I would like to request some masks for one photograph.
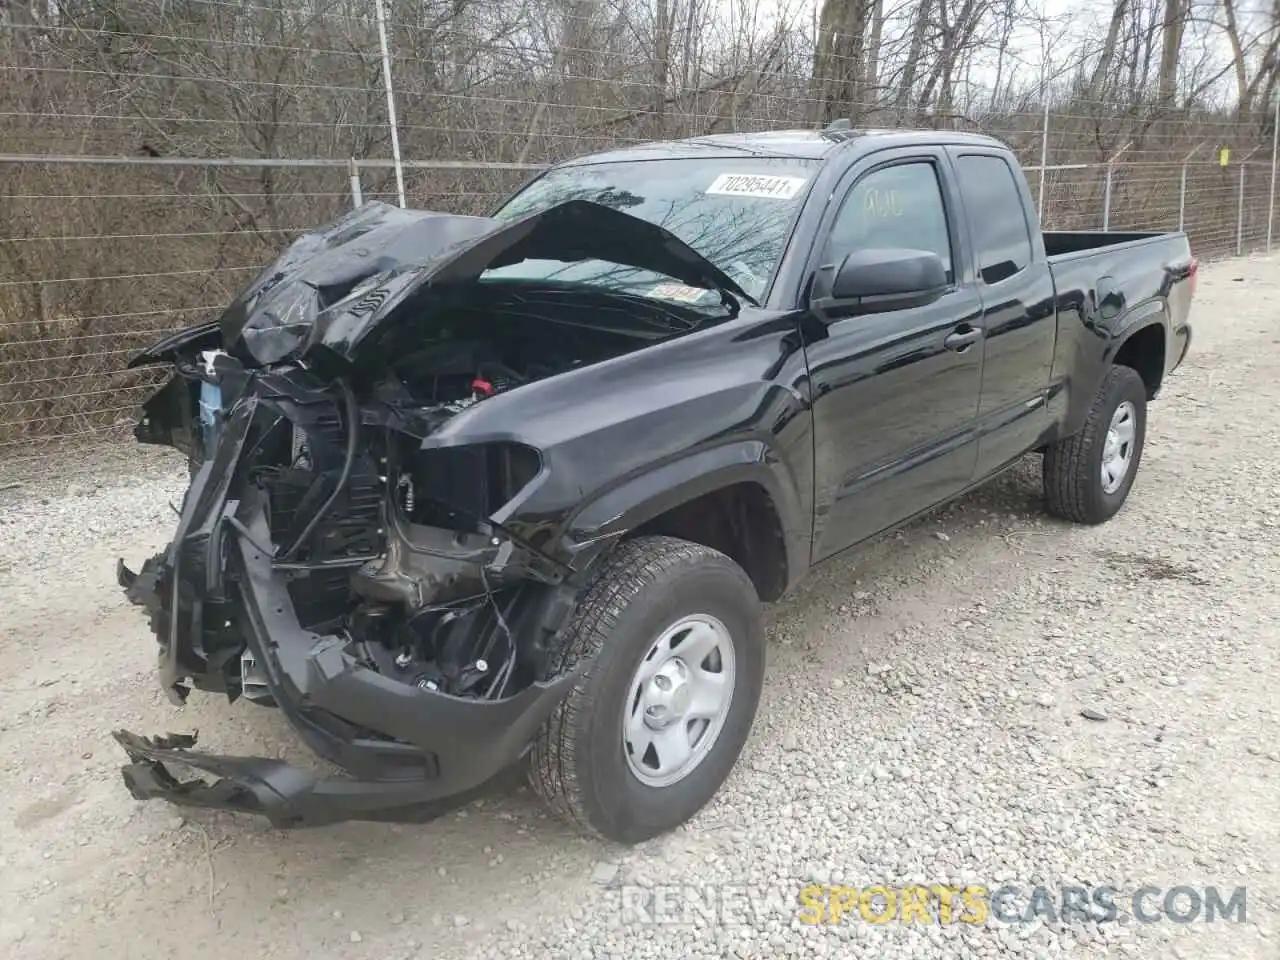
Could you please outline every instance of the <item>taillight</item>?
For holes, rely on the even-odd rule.
[[[1192,258],[1190,265],[1188,274],[1190,294],[1194,298],[1197,286],[1198,270],[1198,259]]]

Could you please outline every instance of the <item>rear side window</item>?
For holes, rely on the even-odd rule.
[[[967,155],[959,158],[957,166],[959,186],[972,227],[979,274],[986,284],[995,284],[1014,276],[1030,264],[1032,250],[1031,239],[1020,194],[1014,173],[1003,158],[989,155]]]

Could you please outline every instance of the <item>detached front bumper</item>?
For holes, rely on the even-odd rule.
[[[466,698],[420,687],[383,674],[357,660],[346,635],[315,633],[300,624],[287,584],[287,574],[259,546],[272,542],[264,508],[248,492],[242,500],[228,499],[227,480],[248,428],[251,408],[231,417],[217,456],[194,477],[176,535],[166,554],[138,576],[121,569],[120,580],[133,602],[148,609],[161,644],[160,675],[164,686],[185,696],[181,678],[212,669],[219,655],[200,646],[200,623],[231,610],[272,700],[310,748],[351,776],[325,778],[270,758],[233,757],[193,751],[194,737],[145,738],[124,730],[113,734],[131,760],[121,771],[131,793],[138,799],[164,798],[174,804],[262,814],[278,827],[313,826],[354,819],[420,818],[424,808],[453,806],[522,759],[538,729],[578,678],[572,671],[503,699]],[[168,766],[186,767],[218,779],[179,780]]]
[[[121,770],[130,793],[139,800],[162,798],[178,806],[207,808],[264,815],[275,827],[317,826],[354,819],[405,818],[411,811],[419,818],[442,814],[467,799],[467,792],[438,800],[424,799],[421,782],[390,783],[317,777],[305,770],[268,758],[231,757],[191,751],[195,737],[169,737],[145,738],[120,729],[112,734],[132,761]],[[219,778],[211,782],[201,779],[179,780],[167,765],[184,766]]]

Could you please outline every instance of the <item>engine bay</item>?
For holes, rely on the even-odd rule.
[[[658,300],[543,287],[481,284],[464,292],[444,288],[402,308],[397,322],[381,333],[378,344],[368,352],[379,357],[378,373],[389,373],[412,400],[419,405],[468,404],[530,383],[616,357],[724,320],[723,311],[690,308]]]
[[[521,345],[503,343],[500,348],[492,341],[476,339],[460,339],[433,342],[395,361],[388,370],[417,405],[425,406],[447,405],[457,412],[484,398],[504,393],[528,383],[564,372],[578,365],[581,361],[539,355],[550,351],[520,349]]]
[[[536,521],[519,532],[496,525],[491,518],[540,475],[542,452],[521,442],[489,439],[435,445],[424,441],[471,408],[526,387],[721,323],[734,314],[722,304],[700,307],[598,287],[539,281],[488,281],[424,287],[370,328],[351,319],[363,302],[377,298],[377,288],[351,290],[316,321],[317,350],[267,364],[231,344],[212,348],[210,333],[201,332],[173,359],[177,377],[150,401],[138,438],[191,451],[194,468],[212,459],[232,502],[261,502],[270,542],[258,541],[285,585],[300,625],[316,634],[346,637],[348,653],[368,668],[404,684],[458,696],[494,700],[512,697],[547,678],[547,647],[556,629],[556,611],[570,608],[572,591],[561,586],[568,569],[542,552]],[[266,700],[260,669],[244,644],[245,624],[232,594],[207,599],[213,616],[192,615],[206,669],[190,671],[196,686]],[[234,450],[227,447],[225,428],[248,400],[252,411]],[[256,345],[267,350],[275,327],[262,327]],[[364,339],[344,340],[342,330],[365,331]]]
[[[559,303],[547,306],[523,291],[518,310],[506,290],[498,292],[504,310],[473,296],[467,305],[445,311],[436,303],[424,323],[407,310],[405,320],[389,329],[377,353],[385,360],[330,383],[303,365],[282,364],[248,373],[229,355],[186,366],[205,405],[212,380],[232,404],[237,391],[250,391],[262,408],[237,471],[244,485],[261,493],[277,569],[287,570],[289,596],[304,629],[347,637],[350,651],[368,668],[400,682],[457,696],[497,699],[513,695],[546,677],[546,633],[511,626],[541,622],[558,602],[561,572],[536,547],[493,525],[489,518],[536,477],[542,466],[539,450],[515,442],[487,442],[425,448],[421,440],[472,406],[537,381],[597,363],[696,326],[695,318],[656,305],[617,329],[603,328]],[[240,644],[241,629],[231,604],[223,621],[206,620],[203,645],[225,661],[224,686],[251,699],[268,699],[254,659]],[[221,440],[211,432],[203,457],[217,456]],[[216,412],[200,406],[207,421]]]

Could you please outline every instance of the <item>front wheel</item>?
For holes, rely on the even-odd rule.
[[[1044,486],[1048,510],[1053,515],[1082,524],[1100,524],[1115,515],[1126,500],[1138,470],[1144,446],[1146,422],[1146,387],[1140,375],[1130,367],[1116,366],[1109,369],[1100,386],[1080,431],[1056,443],[1046,451],[1043,463]]]
[[[586,656],[593,659],[586,673],[548,721],[535,742],[530,769],[531,786],[554,812],[589,832],[617,842],[636,843],[668,831],[687,821],[714,796],[734,766],[754,720],[764,675],[764,633],[759,598],[748,576],[728,557],[705,546],[669,537],[643,537],[620,544],[586,594],[560,641],[561,668],[568,668]]]

